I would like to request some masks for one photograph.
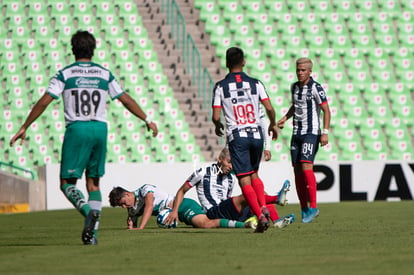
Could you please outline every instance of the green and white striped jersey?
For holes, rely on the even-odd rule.
[[[48,88],[46,92],[50,94],[53,98],[57,99],[62,95],[64,106],[64,115],[66,124],[76,121],[99,121],[106,122],[106,103],[108,95],[113,100],[121,96],[123,92],[120,86],[110,71],[96,63],[92,62],[76,62],[59,71],[51,80]]]

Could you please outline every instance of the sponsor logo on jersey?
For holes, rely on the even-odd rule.
[[[98,79],[80,78],[79,78],[75,81],[75,85],[79,87],[86,88],[97,88],[99,86],[100,80]]]

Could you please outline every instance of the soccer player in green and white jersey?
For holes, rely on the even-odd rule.
[[[145,184],[136,190],[131,192],[121,187],[115,187],[109,194],[110,205],[114,207],[119,206],[123,208],[127,208],[128,212],[127,223],[128,229],[144,229],[150,219],[151,216],[157,216],[161,210],[173,207],[174,196],[159,190],[156,186],[149,184]],[[242,222],[225,219],[209,219],[206,215],[202,208],[195,200],[188,198],[184,198],[178,210],[178,217],[180,221],[197,228],[244,228],[245,224]],[[139,216],[142,216],[139,226],[137,222]]]
[[[133,114],[145,122],[149,131],[150,129],[154,138],[158,132],[156,124],[150,121],[145,113],[132,97],[123,91],[110,71],[91,61],[96,47],[96,41],[93,35],[86,31],[77,31],[71,38],[72,51],[75,57],[75,62],[61,70],[52,78],[46,92],[35,105],[22,126],[9,142],[11,147],[19,139],[23,142],[26,136],[26,131],[29,127],[44,111],[53,100],[63,96],[64,114],[66,125],[65,135],[62,147],[60,171],[60,187],[66,197],[85,218],[84,228],[82,234],[83,244],[97,244],[97,233],[102,205],[102,199],[99,182],[105,171],[107,136],[106,109],[106,103],[108,95],[112,100],[117,99]],[[85,170],[86,186],[89,198],[87,202],[81,191],[76,187],[77,179],[81,178]]]

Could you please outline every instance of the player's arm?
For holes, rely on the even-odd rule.
[[[321,137],[320,142],[321,146],[324,146],[328,144],[328,136],[330,124],[330,120],[331,116],[330,109],[328,103],[326,103],[321,105],[321,108],[323,112],[323,128]]]
[[[259,119],[261,120],[261,125],[262,133],[264,137],[264,158],[267,162],[268,161],[272,158],[271,151],[270,145],[271,137],[268,133],[267,130],[269,127],[269,123],[265,116],[263,116]]]
[[[215,132],[217,136],[223,136],[223,134],[222,130],[224,130],[224,126],[221,122],[220,120],[221,108],[219,107],[213,107],[212,120],[215,126]]]
[[[10,142],[10,146],[13,146],[15,142],[19,139],[21,139],[20,145],[21,143],[22,145],[26,135],[26,131],[30,126],[44,111],[47,107],[52,101],[53,97],[47,93],[45,93],[38,101],[34,106],[26,119],[24,123],[15,135],[11,138]]]
[[[150,219],[151,218],[154,206],[154,195],[152,192],[148,192],[144,199],[145,204],[143,214],[139,225],[137,229],[144,229],[146,225]]]
[[[277,122],[277,126],[282,129],[284,126],[284,124],[287,120],[293,116],[294,112],[294,108],[293,104],[292,104],[287,113]]]
[[[178,223],[178,210],[184,198],[186,192],[191,189],[191,187],[188,183],[187,180],[178,190],[176,194],[175,198],[173,202],[173,207],[172,211],[165,220],[166,225],[167,224],[171,224],[175,222],[173,221],[177,221]]]
[[[156,124],[148,119],[147,115],[145,113],[135,100],[127,93],[124,93],[119,97],[118,98],[126,109],[142,120],[145,121],[148,130],[152,130],[153,134],[151,136],[156,137],[158,133],[158,129]]]
[[[270,101],[271,100],[263,100],[262,103],[264,107],[269,120],[268,133],[272,138],[272,140],[276,140],[278,138],[278,134],[276,124],[275,118],[276,120],[276,114],[274,109]]]

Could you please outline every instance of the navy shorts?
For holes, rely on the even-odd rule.
[[[208,209],[206,214],[209,219],[222,219],[237,220],[241,217],[241,213],[236,209],[231,198],[230,198],[223,201],[218,205],[215,206]]]
[[[313,163],[317,152],[319,147],[320,136],[312,134],[306,134],[304,135],[293,135],[291,141],[291,159],[293,165],[303,162]]]
[[[254,172],[258,171],[262,155],[263,149],[263,139],[256,139],[252,137],[240,137],[232,140],[229,144],[229,150],[231,158],[232,165],[236,176],[248,175]]]

